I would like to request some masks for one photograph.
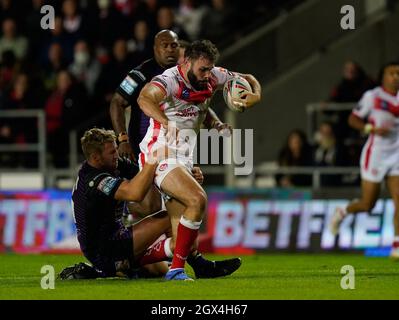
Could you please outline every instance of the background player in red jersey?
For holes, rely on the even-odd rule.
[[[361,158],[362,196],[360,200],[353,201],[345,208],[337,208],[334,213],[330,223],[330,228],[333,234],[337,234],[341,223],[346,215],[361,212],[370,212],[374,207],[379,196],[382,181],[386,178],[387,186],[393,200],[395,208],[394,221],[394,233],[395,235],[390,257],[399,258],[399,62],[385,64],[380,73],[380,79],[381,87],[378,87],[365,93],[358,106],[349,117],[349,122],[350,126],[364,133],[369,135],[367,142],[363,149]]]

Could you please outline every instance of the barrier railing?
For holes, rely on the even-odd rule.
[[[35,110],[0,110],[0,118],[37,118],[38,124],[38,132],[37,143],[11,144],[5,144],[7,143],[0,144],[0,152],[37,152],[39,157],[38,169],[44,176],[47,168],[46,163],[46,133],[45,116],[45,112],[39,109]],[[0,172],[4,172],[21,171],[20,169],[8,169],[6,170],[0,169]]]
[[[0,152],[30,152],[35,151],[39,153],[39,164],[38,171],[43,175],[45,182],[45,187],[50,188],[59,187],[56,180],[61,177],[70,180],[71,184],[75,180],[77,171],[80,163],[79,159],[77,130],[72,130],[69,134],[69,145],[70,149],[69,160],[69,167],[65,169],[49,169],[46,164],[46,151],[45,114],[43,110],[22,110],[20,111],[0,111],[0,118],[13,118],[36,117],[38,120],[38,143],[20,145],[10,144],[0,144]],[[264,176],[272,177],[281,174],[303,174],[312,176],[312,189],[318,190],[324,187],[321,183],[321,177],[324,175],[334,175],[359,174],[359,167],[274,167],[272,168],[261,164],[254,167],[251,175],[244,177],[238,177],[234,175],[234,165],[208,165],[200,166],[205,175],[219,175],[223,177],[221,183],[228,187],[232,187],[236,186],[238,178],[248,179],[250,187],[255,187],[257,178]],[[325,110],[348,110],[353,108],[354,104],[342,105],[329,105],[327,109],[325,105],[315,104],[310,104],[307,108],[308,115],[314,117],[316,113]],[[11,168],[9,169],[0,169],[0,173],[25,172],[32,172],[32,169]],[[229,123],[234,124],[234,115],[230,114]],[[311,124],[307,130],[315,130],[316,126]],[[68,184],[67,188],[71,187]]]

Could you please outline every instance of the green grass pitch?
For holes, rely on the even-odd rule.
[[[399,264],[387,258],[373,258],[350,254],[266,254],[242,257],[243,261],[241,268],[229,277],[214,279],[201,279],[194,282],[166,282],[161,279],[145,279],[135,280],[113,279],[56,281],[54,290],[43,290],[40,286],[41,275],[40,270],[43,265],[53,265],[57,274],[63,267],[85,260],[83,257],[70,255],[7,255],[0,255],[0,299],[104,299],[161,300],[166,299],[186,300],[251,299],[259,300],[270,299],[399,299]],[[355,270],[355,290],[343,290],[340,285],[343,275],[340,271],[343,265],[352,265]],[[222,259],[227,257],[207,255],[213,259]],[[187,272],[192,275],[192,269]]]

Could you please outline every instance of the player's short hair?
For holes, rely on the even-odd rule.
[[[196,60],[200,58],[201,57],[203,57],[215,63],[218,60],[219,56],[219,52],[217,48],[211,41],[207,40],[197,40],[193,42],[186,48],[185,53],[185,58]]]
[[[382,86],[383,82],[383,80],[385,72],[386,69],[391,66],[399,66],[399,61],[392,61],[383,65],[379,71],[378,76],[378,84]]]
[[[114,130],[109,130],[98,128],[93,128],[86,131],[81,139],[81,144],[82,150],[86,159],[89,159],[90,155],[94,153],[103,153],[105,143],[111,142],[111,143],[116,141],[116,136]]]
[[[179,43],[179,47],[182,48],[186,49],[190,46],[190,42],[185,40],[179,40],[178,43]]]

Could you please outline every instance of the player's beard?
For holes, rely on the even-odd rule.
[[[207,89],[208,81],[205,80],[203,81],[198,80],[191,67],[187,73],[187,75],[191,85],[192,85],[194,89],[199,91]]]

